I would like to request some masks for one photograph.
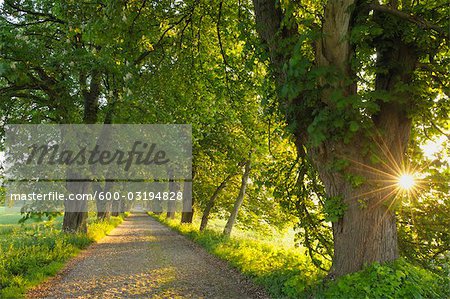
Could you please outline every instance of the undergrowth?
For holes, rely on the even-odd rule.
[[[89,244],[102,238],[123,221],[124,216],[111,217],[109,221],[98,221],[90,220],[88,226],[88,234],[66,234],[61,232],[60,228],[60,224],[52,222],[40,223],[29,225],[21,225],[9,226],[4,229],[0,229],[0,298],[21,298],[29,288],[42,282],[48,277],[56,274],[68,259],[74,256],[82,249],[86,248]]]
[[[159,216],[150,214],[153,218],[165,224],[203,246],[206,250],[224,260],[267,290],[273,298],[392,298],[450,298],[450,281],[448,277],[441,277],[431,272],[400,259],[394,262],[381,265],[377,263],[371,265],[359,272],[344,276],[334,281],[326,278],[326,273],[315,266],[305,254],[293,248],[284,249],[276,244],[272,245],[242,238],[229,238],[215,231],[198,232],[198,228],[188,224],[181,224],[176,220],[165,219],[164,215]]]

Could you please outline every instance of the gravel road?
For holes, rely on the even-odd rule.
[[[227,263],[208,254],[205,250],[183,236],[173,231],[144,214],[132,214],[106,237],[97,243],[92,245],[71,261],[56,277],[32,290],[28,294],[28,298],[268,298],[264,291],[253,284],[235,270],[230,268]]]

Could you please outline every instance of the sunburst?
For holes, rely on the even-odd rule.
[[[361,173],[365,173],[372,178],[367,181],[375,187],[368,191],[356,194],[354,198],[371,197],[381,193],[381,197],[377,200],[376,205],[387,203],[389,207],[399,200],[406,197],[418,197],[425,185],[421,171],[423,170],[413,166],[407,160],[399,161],[393,151],[394,149],[387,146],[383,139],[379,138],[382,142],[377,142],[374,137],[373,140],[378,147],[381,155],[377,157],[378,163],[370,165],[353,159],[348,157],[342,157],[351,162],[356,170]]]
[[[398,182],[397,183],[399,189],[400,187],[400,190],[404,190],[404,191],[408,192],[413,189],[416,185],[416,180],[414,174],[406,173],[405,174],[401,174],[398,178]]]

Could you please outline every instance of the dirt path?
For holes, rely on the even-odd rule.
[[[254,285],[234,270],[229,268],[226,263],[212,256],[191,241],[162,225],[147,215],[133,214],[101,241],[91,246],[70,262],[66,268],[52,280],[31,291],[28,297],[33,298],[267,298],[263,291]]]

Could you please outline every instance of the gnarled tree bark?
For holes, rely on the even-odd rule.
[[[402,164],[403,155],[408,144],[411,121],[407,115],[408,104],[400,105],[398,99],[402,99],[401,103],[411,103],[412,95],[410,91],[396,92],[395,85],[410,83],[417,58],[412,45],[403,44],[399,36],[377,40],[377,65],[385,70],[377,74],[375,85],[377,90],[387,91],[393,98],[388,102],[379,101],[380,111],[372,117],[374,132],[371,137],[363,132],[355,135],[351,142],[336,140],[326,140],[318,146],[311,145],[307,129],[313,118],[311,111],[302,110],[302,94],[290,101],[284,100],[284,104],[297,106],[299,111],[295,115],[287,116],[287,121],[296,124],[295,138],[298,147],[307,146],[307,155],[317,169],[326,190],[327,197],[340,197],[347,208],[339,220],[333,223],[334,249],[333,263],[330,276],[339,276],[360,270],[367,263],[391,261],[398,257],[397,233],[394,213],[391,208],[393,198],[391,192],[393,188],[382,182],[388,174],[395,175],[395,168]],[[333,82],[321,82],[322,87],[318,107],[334,108],[330,95],[338,90],[344,97],[357,96],[356,79],[351,67],[351,60],[354,55],[354,47],[349,40],[355,13],[359,4],[354,0],[328,0],[321,28],[321,35],[312,46],[315,52],[315,65],[321,67],[331,66],[338,71],[341,80]],[[270,57],[274,76],[279,88],[286,84],[286,75],[283,66],[290,60],[291,50],[281,46],[299,37],[298,31],[287,30],[283,22],[284,16],[278,1],[272,0],[254,0],[257,31],[266,47]],[[362,185],[355,187],[338,171],[334,171],[329,167],[335,160],[343,158],[351,162],[346,172],[356,175],[364,176],[366,180]],[[375,149],[371,153],[386,161],[374,165],[363,145],[372,145]]]

